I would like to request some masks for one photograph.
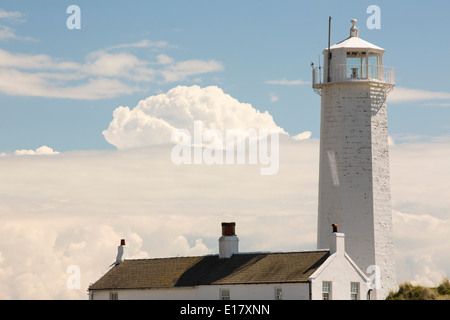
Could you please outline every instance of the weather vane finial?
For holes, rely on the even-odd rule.
[[[353,19],[351,20],[352,26],[350,30],[350,37],[358,37],[358,29],[355,24],[356,24],[357,20],[355,19]]]

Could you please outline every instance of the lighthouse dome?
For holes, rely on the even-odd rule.
[[[349,50],[367,50],[379,52],[383,52],[386,50],[357,37],[350,37],[330,47],[330,50],[342,49]]]

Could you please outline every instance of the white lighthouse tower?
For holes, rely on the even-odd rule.
[[[324,50],[324,68],[313,68],[313,88],[321,97],[320,168],[319,178],[318,249],[329,248],[332,224],[338,224],[339,231],[346,234],[346,251],[355,262],[373,281],[372,298],[384,299],[390,289],[395,289],[396,284],[392,232],[392,221],[389,164],[386,95],[395,85],[394,69],[383,66],[383,54],[385,50],[359,38],[355,19],[353,19],[349,37],[342,41]]]

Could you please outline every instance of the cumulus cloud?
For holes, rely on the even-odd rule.
[[[57,151],[55,151],[51,148],[47,146],[42,146],[34,150],[26,149],[16,150],[14,153],[14,155],[19,155],[17,156],[26,155],[52,155],[59,154],[59,152]]]
[[[292,137],[292,139],[296,140],[297,141],[308,139],[311,137],[312,133],[310,131],[307,131],[300,133]]]
[[[286,251],[315,249],[316,236],[319,142],[316,138],[299,141],[288,139],[280,141],[280,171],[274,176],[260,176],[257,166],[220,165],[216,166],[176,166],[170,160],[170,146],[158,146],[142,149],[106,151],[82,151],[63,153],[55,157],[20,157],[0,157],[0,173],[2,180],[0,187],[0,242],[0,297],[6,299],[87,299],[86,290],[90,283],[98,279],[114,261],[120,240],[126,238],[131,258],[163,257],[217,253],[222,221],[236,221],[241,251]],[[450,145],[448,138],[436,141],[402,143],[391,148],[392,199],[398,281],[413,280],[424,285],[437,284],[450,268],[450,257],[444,253],[450,251],[448,208]],[[79,266],[81,274],[81,289],[67,288],[68,266]]]
[[[295,182],[290,171],[282,168],[278,174],[266,180],[261,176],[257,166],[176,166],[170,160],[170,147],[161,146],[147,149],[102,152],[98,151],[61,153],[58,157],[37,158],[24,156],[19,162],[16,157],[1,157],[0,174],[2,178],[0,197],[6,200],[0,203],[0,239],[4,244],[0,250],[0,288],[4,298],[26,299],[51,298],[75,298],[86,299],[86,288],[107,270],[108,266],[114,261],[120,239],[125,237],[130,250],[130,258],[138,258],[217,253],[222,221],[237,220],[242,251],[305,248],[299,240],[311,247],[314,237],[314,216],[308,217],[308,210],[314,210],[315,187],[297,196],[305,180]],[[306,178],[317,167],[313,151],[296,162],[298,171]],[[66,281],[70,275],[65,271],[72,265],[79,266],[81,273],[81,290],[71,290],[66,287]],[[279,151],[286,156],[293,151],[299,159],[300,150],[284,149]],[[313,143],[308,148],[317,148]],[[285,187],[274,189],[274,185]]]
[[[195,244],[192,248],[189,244],[187,239],[184,235],[180,235],[170,243],[170,247],[172,247],[174,251],[178,252],[180,254],[178,255],[187,256],[197,256],[214,253],[213,252],[213,251],[204,244],[202,239],[197,239],[195,240]]]
[[[157,144],[170,143],[172,134],[175,130],[180,129],[186,130],[192,133],[194,129],[194,121],[202,121],[204,130],[217,129],[223,132],[227,130],[239,129],[245,131],[251,129],[264,129],[282,133],[286,133],[283,129],[277,126],[269,112],[260,112],[250,104],[240,102],[224,92],[220,88],[213,86],[202,88],[198,86],[179,86],[170,90],[166,93],[153,96],[139,102],[137,106],[131,109],[123,106],[119,107],[114,111],[112,120],[107,130],[103,131],[106,140],[119,149],[124,149],[149,146]]]
[[[424,213],[407,213],[393,210],[393,221],[396,231],[395,246],[397,258],[397,270],[403,281],[408,280],[414,283],[427,286],[436,286],[444,277],[448,276],[448,269],[450,262],[450,258],[440,255],[440,252],[448,252],[450,249],[450,244],[447,239],[450,229],[450,219],[446,218],[440,218]]]

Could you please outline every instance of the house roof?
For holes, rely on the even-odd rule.
[[[205,285],[250,284],[307,282],[310,275],[327,259],[330,254],[328,250],[281,253],[239,253],[225,259],[219,259],[218,255],[191,257],[158,258],[154,259],[136,259],[126,260],[122,263],[113,267],[101,278],[89,287],[90,290],[131,289],[160,288],[168,288]]]

